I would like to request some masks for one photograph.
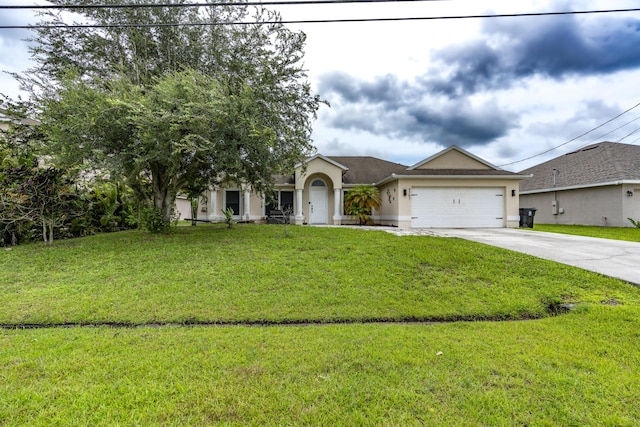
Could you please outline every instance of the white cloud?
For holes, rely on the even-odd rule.
[[[308,35],[305,62],[313,88],[325,90],[333,108],[323,107],[314,129],[314,142],[320,152],[327,155],[371,155],[406,164],[412,164],[455,142],[455,132],[447,132],[446,125],[461,133],[463,124],[487,131],[485,139],[459,140],[459,145],[495,164],[504,164],[530,156],[563,143],[640,101],[635,96],[639,70],[630,64],[640,60],[640,43],[618,44],[625,49],[605,58],[597,57],[589,44],[577,45],[582,34],[573,27],[553,26],[554,18],[523,18],[475,19],[290,25],[291,29],[304,31]],[[509,13],[613,8],[611,1],[555,1],[460,0],[455,1],[407,3],[279,6],[285,20],[316,19],[412,17],[481,14],[486,12]],[[0,70],[23,71],[29,66],[26,44],[18,41],[17,30],[0,30]],[[571,18],[576,25],[587,25],[589,36],[601,38],[633,34],[634,28],[623,25],[622,14],[580,16]],[[569,64],[575,68],[559,77],[516,67],[525,65],[542,67],[549,63],[558,66],[551,53],[560,46],[566,54],[574,48],[593,54],[588,62]],[[439,78],[443,88],[455,73],[466,80],[468,92],[451,97],[429,93]],[[348,102],[320,83],[336,73],[350,77],[342,82],[352,88],[357,102]],[[585,138],[543,156],[507,167],[512,170],[520,170],[580,146],[589,140]],[[478,80],[479,61],[477,48],[484,41],[493,52],[495,63],[487,62],[487,81]],[[557,46],[541,38],[540,25],[544,22],[555,30],[560,43],[565,30],[577,43]],[[528,40],[539,49],[536,56],[526,57],[508,46]],[[17,96],[17,84],[5,75],[0,75],[0,92]],[[2,12],[0,25],[14,24],[21,19],[28,20],[26,13],[8,15]],[[411,122],[409,111],[422,114],[433,124]],[[637,2],[625,0],[615,2],[615,8],[637,7]],[[634,129],[623,129],[606,137],[613,141]],[[0,0],[0,4],[15,4],[29,0]],[[585,69],[598,64],[605,64],[593,74]],[[336,128],[336,123],[353,123],[351,127]],[[629,14],[626,18],[638,20],[638,14]],[[611,124],[608,131],[623,123]],[[451,123],[445,123],[447,118],[457,118]],[[605,134],[593,132],[590,138]]]

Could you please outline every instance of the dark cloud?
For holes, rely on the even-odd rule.
[[[521,19],[502,20],[498,19],[485,21],[482,32],[482,39],[447,47],[433,52],[433,58],[439,66],[422,77],[421,82],[435,93],[450,95],[461,95],[489,89],[508,88],[517,80],[534,76],[541,76],[554,79],[560,79],[571,76],[601,75],[640,67],[640,20],[628,18],[604,18],[589,20],[581,20],[574,16],[558,17],[537,17],[526,22]]]
[[[333,115],[329,120],[331,127],[344,130],[357,131],[364,131],[372,133],[377,133],[380,120],[372,120],[372,118],[377,116],[382,108],[372,109],[361,106],[360,108],[348,107],[340,108],[339,113]]]
[[[334,105],[333,111],[321,119],[330,127],[343,130],[368,132],[375,135],[448,145],[455,144],[464,147],[487,144],[504,135],[519,122],[517,115],[502,109],[492,101],[474,106],[466,99],[437,100],[430,97],[428,92],[420,85],[401,84],[393,79],[387,77],[367,82],[356,79],[343,73],[334,73],[321,76],[320,90]],[[366,90],[366,88],[383,88],[380,90]]]
[[[517,115],[502,110],[492,103],[486,103],[480,106],[473,106],[466,102],[458,100],[444,105],[432,105],[428,103],[412,106],[408,106],[404,112],[411,120],[407,127],[402,127],[396,131],[397,136],[405,138],[415,138],[419,135],[423,141],[435,142],[446,146],[455,144],[464,147],[486,144],[505,135],[512,128],[517,124]],[[393,127],[393,122],[389,123]]]
[[[359,80],[344,72],[337,72],[325,73],[321,78],[319,85],[319,91],[331,101],[331,95],[337,95],[343,100],[350,103],[358,103],[365,102],[368,104],[377,104],[382,103],[386,104],[393,103],[398,97],[408,86],[401,82],[393,75],[389,75],[377,77],[374,81],[369,81]]]
[[[470,101],[470,97],[481,93],[484,98],[490,90],[508,89],[519,84],[526,84],[527,78],[540,77],[555,80],[611,73],[640,67],[640,20],[628,18],[598,17],[587,19],[571,16],[501,19],[485,20],[479,39],[446,47],[432,52],[433,65],[425,74],[410,82],[402,81],[391,74],[364,81],[343,72],[329,73],[320,77],[319,92],[333,104],[333,112],[324,118],[328,125],[337,129],[363,131],[390,137],[448,145],[455,144],[465,147],[490,143],[504,136],[512,129],[519,126],[519,115],[509,106],[501,106],[489,101],[482,104]],[[528,130],[540,135],[553,133],[557,137],[559,129],[550,129],[547,124],[532,124]],[[583,117],[603,117],[605,106],[593,104]],[[564,131],[585,125],[585,120],[574,120],[576,126],[564,126]]]

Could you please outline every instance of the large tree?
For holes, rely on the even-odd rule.
[[[40,118],[57,156],[65,165],[80,164],[125,176],[139,195],[149,195],[167,222],[176,193],[187,186],[229,177],[252,185],[258,191],[266,191],[272,184],[273,174],[286,173],[313,148],[310,141],[311,125],[321,100],[311,92],[302,63],[305,34],[292,32],[280,23],[265,23],[279,20],[279,16],[260,8],[250,17],[247,5],[194,7],[145,7],[149,0],[125,2],[138,7],[91,8],[104,0],[81,0],[77,3],[87,8],[73,9],[84,21],[97,25],[90,28],[65,28],[70,18],[51,11],[44,15],[46,28],[39,29],[34,37],[33,57],[38,65],[20,78],[42,109]],[[114,7],[126,4],[116,0]]]

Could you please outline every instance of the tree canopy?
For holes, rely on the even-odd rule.
[[[61,25],[39,29],[34,36],[32,54],[37,65],[19,78],[32,95],[40,111],[39,119],[52,151],[63,165],[80,165],[125,176],[139,196],[153,201],[167,222],[176,193],[184,188],[214,183],[219,179],[233,179],[250,184],[258,191],[266,191],[272,184],[272,175],[286,173],[312,150],[311,125],[321,101],[311,90],[302,65],[305,34],[292,32],[281,24],[264,24],[279,19],[278,15],[260,8],[251,17],[247,6],[240,3],[236,6],[113,8],[90,8],[77,10],[83,21],[100,25],[92,28],[63,28],[69,17],[47,11],[43,16],[45,23]],[[104,1],[80,0],[82,6],[98,5]],[[250,20],[254,24],[240,25],[229,23]],[[139,24],[156,24],[152,26],[135,26]]]

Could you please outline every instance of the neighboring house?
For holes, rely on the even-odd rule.
[[[5,131],[9,129],[13,124],[18,124],[31,125],[39,123],[35,120],[29,119],[15,119],[8,116],[0,112],[0,131]]]
[[[11,119],[8,117],[0,113],[0,131],[4,131],[8,130],[11,124]]]
[[[532,174],[532,178],[520,183],[520,205],[525,208],[536,208],[534,223],[549,224],[570,224],[623,227],[632,225],[627,218],[640,219],[640,146],[609,142],[601,142],[580,149],[525,170],[520,174]]]
[[[274,203],[269,205],[263,196],[252,193],[249,187],[216,188],[206,193],[205,203],[200,202],[198,220],[223,221],[222,210],[231,207],[237,214],[235,219],[257,221],[266,220],[272,211],[291,209],[291,223],[302,224],[346,224],[354,222],[344,211],[344,195],[352,187],[363,184],[375,185],[379,190],[382,200],[380,209],[373,212],[372,217],[376,224],[397,226],[403,228],[519,227],[518,183],[527,176],[502,170],[456,146],[452,146],[410,167],[371,157],[325,156],[318,154],[295,166],[295,174],[288,177],[280,177],[277,181]],[[190,218],[189,203],[183,199],[177,199],[177,206],[182,218]]]

